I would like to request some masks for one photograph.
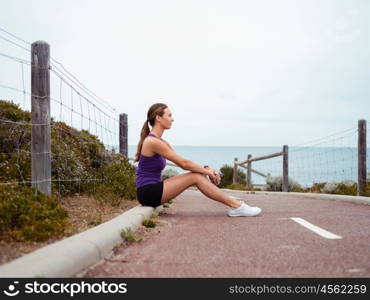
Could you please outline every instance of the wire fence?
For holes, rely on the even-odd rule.
[[[352,128],[340,133],[302,145],[294,147],[290,150],[290,158],[292,162],[290,170],[291,177],[300,182],[305,186],[309,186],[315,183],[336,182],[357,182],[357,167],[358,163],[357,154],[358,149],[356,144],[358,136],[357,128]]]
[[[111,159],[111,155],[119,152],[119,116],[116,109],[89,89],[70,72],[58,61],[51,56],[49,69],[50,75],[50,121],[44,124],[35,124],[31,119],[31,98],[38,96],[31,93],[31,76],[32,68],[30,43],[0,28],[0,101],[0,162],[0,185],[19,184],[32,186],[36,183],[42,183],[44,179],[32,180],[32,155],[37,156],[40,163],[49,157],[51,161],[52,175],[51,181],[60,194],[75,192],[80,192],[82,184],[94,184],[98,181],[107,180],[98,172],[90,172]],[[42,126],[50,128],[51,140],[51,151],[43,152],[32,151],[32,128]],[[47,100],[39,96],[38,101]]]
[[[289,164],[289,185],[296,189],[300,187],[306,188],[314,186],[316,184],[332,184],[343,183],[350,186],[357,183],[358,179],[358,149],[359,129],[355,127],[298,145],[289,146],[289,152],[288,156]],[[258,161],[252,163],[252,169],[262,174],[257,174],[253,172],[251,178],[253,184],[257,186],[260,185],[264,186],[272,182],[281,182],[283,174],[283,156],[276,157]],[[246,170],[238,167],[237,183],[246,184]],[[368,157],[368,149],[366,152],[366,165],[367,179],[369,182],[370,170],[370,165]],[[259,153],[259,155],[265,155],[270,153]],[[367,140],[369,134],[367,129],[366,132]]]

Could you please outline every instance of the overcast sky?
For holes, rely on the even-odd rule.
[[[113,1],[71,0],[57,1],[35,0],[0,0],[0,27],[30,42],[43,40],[51,44],[51,54],[89,88],[112,105],[118,113],[127,113],[129,122],[129,145],[136,145],[149,106],[156,102],[166,102],[172,111],[175,121],[171,129],[163,135],[172,145],[266,146],[295,145],[357,126],[358,118],[370,119],[370,1],[310,0],[217,0],[151,0]],[[0,52],[30,59],[24,53],[9,47],[7,42],[0,40]],[[1,71],[3,60],[0,61],[0,84],[6,83],[14,71]],[[0,87],[0,98],[4,97],[4,92]],[[14,72],[19,76],[19,66]]]

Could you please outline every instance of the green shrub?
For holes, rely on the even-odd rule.
[[[225,188],[230,185],[233,184],[233,167],[226,164],[222,166],[220,170],[220,175],[221,179],[219,187],[221,188]],[[246,177],[245,172],[244,172],[239,168],[238,167],[237,178],[237,183],[238,183],[245,186],[246,184]]]
[[[239,190],[247,190],[246,186],[238,183],[234,184],[231,184],[225,187],[226,189]]]
[[[328,182],[314,183],[311,187],[303,189],[303,192],[320,193],[334,194],[347,195],[357,195],[357,183],[351,180],[345,180],[345,181],[337,183],[333,182]],[[368,191],[370,192],[370,185],[368,182]],[[369,192],[368,196],[370,196]]]
[[[367,173],[367,181],[365,195],[366,196],[370,197],[370,173]]]
[[[0,119],[10,121],[9,123],[5,122],[0,122],[0,182],[8,182],[12,181],[19,182],[25,180],[29,180],[31,176],[31,156],[30,152],[31,142],[31,125],[30,127],[31,116],[30,112],[22,111],[19,106],[11,102],[0,100]],[[10,122],[20,122],[17,124]]]
[[[27,187],[14,184],[15,185],[0,185],[0,236],[9,236],[15,240],[21,241],[25,240],[36,241],[43,241],[54,236],[63,234],[66,226],[68,213],[59,205],[55,196],[47,196],[38,191],[34,188]]]
[[[78,131],[62,122],[52,122],[51,138],[52,162],[52,178],[59,181],[55,181],[53,187],[56,192],[61,195],[71,195],[75,193],[79,193],[90,192],[95,186],[96,182],[101,176],[99,169],[105,161],[104,152],[104,145],[99,141],[97,137],[84,130]],[[70,181],[70,179],[78,179],[75,181]]]
[[[338,183],[331,182],[325,183],[325,185],[321,188],[320,192],[323,193],[333,194],[350,195],[357,195],[357,183],[353,181],[348,180]]]
[[[356,196],[357,194],[357,183],[350,184],[342,183],[338,183],[335,191],[333,192],[336,194],[347,195],[351,195]]]
[[[267,176],[266,181],[266,189],[269,191],[282,191],[283,189],[283,177],[281,176],[274,176],[276,177],[271,176]],[[300,189],[301,189],[301,187],[298,182],[290,178],[288,178],[288,191],[296,191]]]
[[[319,193],[323,192],[322,191],[322,190],[326,184],[326,182],[323,182],[319,183],[314,183],[312,186],[312,187],[304,189],[304,192]]]
[[[18,105],[11,101],[1,100],[0,101],[0,116],[2,119],[6,119],[10,121],[17,122],[22,121],[26,122],[30,122],[31,120],[31,113],[27,111],[23,111]]]
[[[51,119],[51,157],[52,193],[63,196],[72,195],[76,193],[96,194],[103,200],[115,205],[119,202],[119,198],[136,199],[135,180],[135,167],[119,154],[115,154],[107,150],[97,137],[85,130],[79,131],[63,122],[57,122]],[[0,160],[0,182],[19,182],[31,180],[31,129],[29,123],[31,119],[31,114],[22,110],[14,103],[0,100],[0,118],[14,122],[24,122],[27,126],[11,123],[0,123]]]
[[[332,182],[328,182],[322,187],[321,191],[322,193],[326,193],[333,194],[335,192],[337,185],[336,183]]]
[[[130,200],[136,199],[135,171],[135,167],[130,164],[128,159],[119,154],[112,154],[110,161],[101,166],[102,181],[96,183],[96,187],[95,196],[99,199],[103,201],[112,205],[118,205],[122,198]]]
[[[112,205],[118,205],[122,198],[134,200],[136,196],[135,177],[135,167],[130,164],[128,159],[107,150],[97,137],[85,130],[80,131],[62,122],[56,122],[51,118],[51,165],[52,191],[53,195],[68,196],[76,193],[92,195],[98,199]],[[2,217],[0,221],[0,231],[17,239],[25,239],[42,240],[62,232],[63,226],[61,210],[54,197],[47,197],[38,192],[36,197],[34,190],[17,184],[18,191],[0,185],[1,189],[0,213]],[[17,105],[11,102],[0,100],[0,119],[11,122],[0,122],[0,183],[31,181],[31,112],[24,111]],[[57,205],[54,209],[45,207],[46,203]],[[26,207],[30,210],[29,214],[22,211]],[[36,213],[35,207],[39,208],[40,214]],[[97,224],[99,219],[91,222]],[[7,194],[8,202],[6,200],[5,194]]]

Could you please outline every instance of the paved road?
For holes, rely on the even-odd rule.
[[[292,196],[253,194],[238,192],[227,192],[244,200],[249,204],[260,206],[263,211],[259,217],[230,217],[226,215],[227,207],[204,196],[197,190],[187,190],[177,198],[174,204],[158,218],[167,225],[154,228],[151,233],[142,242],[115,248],[114,253],[93,267],[75,277],[238,277],[370,277],[370,205],[341,201],[306,198],[302,196]],[[290,218],[299,218],[320,229],[336,235],[335,240],[319,235],[327,233],[322,231],[315,232]]]

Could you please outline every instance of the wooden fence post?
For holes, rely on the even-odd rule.
[[[251,176],[252,162],[249,162],[247,165],[247,177],[246,184],[247,188],[251,188]],[[251,159],[252,155],[250,154],[248,154],[247,158],[248,160]]]
[[[128,157],[128,129],[127,114],[123,113],[121,115],[120,113],[119,136],[119,151],[124,157]]]
[[[366,156],[367,148],[366,133],[367,127],[366,120],[362,119],[358,121],[358,184],[357,195],[360,196],[365,196],[366,194],[367,177],[366,170]]]
[[[234,158],[234,162],[233,175],[233,184],[237,183],[237,175],[238,167],[236,163],[237,163],[238,159],[239,158]]]
[[[288,161],[288,145],[284,145],[283,148],[283,182],[282,191],[284,192],[288,192],[289,190],[289,186]]]
[[[50,45],[43,41],[36,41],[31,46],[31,109],[32,131],[31,137],[32,177],[32,186],[36,187],[41,192],[47,195],[51,195],[51,144],[50,121]]]

